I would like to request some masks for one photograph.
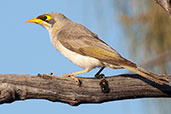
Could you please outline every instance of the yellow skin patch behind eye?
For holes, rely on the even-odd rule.
[[[43,15],[47,17],[46,21],[48,21],[52,19],[52,17],[48,15]]]

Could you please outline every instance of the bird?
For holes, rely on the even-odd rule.
[[[97,35],[84,26],[78,23],[76,23],[72,21],[61,13],[51,12],[40,15],[41,16],[35,17],[37,18],[32,18],[25,21],[25,22],[29,22],[38,24],[44,27],[44,28],[48,30],[50,38],[50,40],[53,46],[64,56],[68,59],[74,64],[82,68],[83,68],[83,70],[62,75],[67,76],[72,78],[77,82],[75,83],[79,83],[80,80],[76,77],[74,76],[81,73],[85,73],[97,67],[100,67],[100,70],[94,75],[97,76],[97,77],[101,75],[101,71],[105,68],[107,67],[113,69],[126,69],[139,75],[147,79],[159,84],[163,84],[167,81],[166,77],[162,77],[154,73],[148,71],[140,67],[139,67],[134,63],[126,59],[119,54],[116,50],[111,47],[97,36]]]

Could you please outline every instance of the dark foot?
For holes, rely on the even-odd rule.
[[[108,83],[108,81],[104,79],[102,80],[101,80],[99,84],[101,88],[101,91],[104,93],[109,93],[110,91]]]
[[[96,78],[98,79],[105,78],[105,75],[103,74],[96,74],[95,77]]]
[[[81,80],[78,80],[78,82],[76,82],[76,86],[77,84],[80,88],[82,83]]]

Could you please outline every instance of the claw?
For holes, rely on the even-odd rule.
[[[53,79],[54,78],[53,73],[48,73],[50,74],[37,74],[37,76],[45,79]]]
[[[96,74],[94,77],[98,79],[105,78],[105,75],[103,74]]]
[[[79,88],[81,86],[81,82],[78,78],[73,75],[69,74],[61,74],[64,76],[70,77],[75,80],[77,86],[78,84]]]

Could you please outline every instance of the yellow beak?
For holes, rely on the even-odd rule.
[[[28,22],[35,23],[42,25],[44,25],[48,27],[50,26],[42,20],[37,18],[31,18],[33,19],[29,19],[24,22]]]

